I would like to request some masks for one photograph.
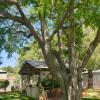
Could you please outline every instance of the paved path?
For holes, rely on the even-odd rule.
[[[58,97],[54,97],[46,99],[49,100],[63,100],[63,98],[62,97],[56,98]]]

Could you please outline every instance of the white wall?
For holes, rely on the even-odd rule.
[[[100,71],[98,69],[97,71],[93,71],[93,88],[96,89],[100,89]],[[88,72],[84,72],[83,75],[82,79],[83,77],[83,88],[87,88],[88,84]]]
[[[35,98],[35,100],[39,100],[39,88],[37,87],[28,87],[26,88],[27,96]]]

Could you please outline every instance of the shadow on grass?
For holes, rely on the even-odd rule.
[[[94,98],[83,98],[83,100],[100,100],[100,99]]]
[[[0,100],[35,100],[32,98],[30,98],[20,94],[21,93],[16,92],[12,92],[14,93],[10,92],[8,93],[4,93],[0,94]]]

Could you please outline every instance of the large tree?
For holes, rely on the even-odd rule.
[[[1,30],[0,34],[2,35],[1,41],[5,40],[5,44],[8,37],[12,37],[11,33],[15,35],[14,33],[20,33],[27,37],[34,36],[34,38],[38,43],[41,49],[44,56],[44,58],[52,74],[60,80],[62,84],[64,92],[64,100],[81,100],[81,75],[84,68],[88,62],[93,52],[98,45],[100,41],[100,23],[99,25],[100,20],[99,17],[100,15],[99,10],[100,12],[99,5],[100,4],[99,0],[47,0],[0,0],[0,5],[1,3],[0,10],[0,20],[3,24],[0,23]],[[83,31],[82,29],[83,25],[92,27],[97,33],[95,37],[94,35],[94,40],[92,41],[86,51],[82,57],[83,58],[79,58],[81,47],[82,37],[84,36]],[[3,48],[5,47],[8,51],[10,47],[10,52],[12,52],[13,51],[9,45],[12,45],[8,43],[7,43],[8,44],[0,47]],[[63,52],[66,53],[66,60],[63,59]],[[68,72],[66,67],[66,63],[68,63],[69,68],[69,72]],[[15,41],[16,44],[15,38],[10,38],[10,41]],[[3,38],[7,33],[11,34],[4,38]],[[56,43],[52,42],[56,39]],[[0,44],[3,45],[3,42]]]

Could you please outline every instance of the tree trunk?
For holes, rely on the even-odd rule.
[[[50,47],[47,45],[45,49],[42,49],[44,56],[46,62],[48,66],[52,73],[52,75],[60,80],[61,83],[62,81],[62,84],[61,84],[63,87],[63,100],[81,100],[81,84],[80,86],[81,80],[79,76],[81,76],[78,74],[80,74],[78,70],[77,71],[77,67],[74,61],[74,58],[72,63],[71,61],[71,65],[72,65],[70,69],[69,68],[70,72],[69,75],[67,71],[68,70],[63,70],[63,68],[58,65],[62,65],[64,64],[59,64],[59,60],[58,62],[57,59],[52,53],[50,50]]]
[[[93,74],[91,69],[89,70],[88,71],[88,88],[93,88]]]
[[[81,93],[81,76],[80,78],[77,72],[76,75],[75,74],[71,75],[70,76],[70,72],[69,74],[64,74],[68,72],[67,71],[63,72],[61,70],[59,70],[59,67],[58,70],[55,71],[55,70],[57,66],[55,68],[54,65],[56,64],[53,64],[53,60],[54,62],[53,58],[54,60],[53,56],[52,58],[48,60],[49,64],[48,65],[50,68],[52,65],[53,69],[52,67],[53,72],[52,70],[54,77],[55,75],[59,77],[56,78],[60,78],[59,79],[62,83],[63,88],[63,92],[64,96],[63,94],[63,100],[82,100]],[[75,68],[76,72],[78,71],[76,70]],[[60,71],[61,71],[62,72],[58,72]],[[45,60],[47,61],[47,59]]]
[[[81,96],[82,90],[82,88],[81,85],[82,87],[81,83],[82,79],[81,81],[81,77],[77,76],[70,77],[70,75],[67,79],[65,76],[61,76],[63,80],[63,86],[62,84],[63,88],[63,92],[64,90],[63,95],[63,100],[82,100],[82,94]],[[78,75],[79,75],[79,74],[78,73]],[[77,79],[78,78],[80,79]],[[78,81],[75,81],[76,80]]]

